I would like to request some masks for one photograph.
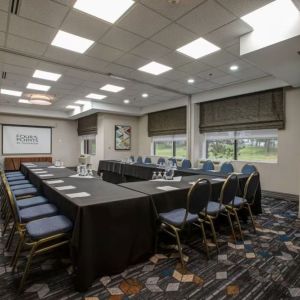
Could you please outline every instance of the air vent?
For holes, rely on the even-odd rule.
[[[13,14],[18,15],[19,10],[20,6],[20,0],[12,0],[11,3],[10,11],[12,15]]]
[[[6,79],[6,72],[2,72],[2,79]]]

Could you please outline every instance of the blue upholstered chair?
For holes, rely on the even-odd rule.
[[[243,238],[243,234],[241,228],[237,211],[245,208],[246,209],[248,210],[254,231],[255,233],[256,231],[255,225],[251,208],[252,204],[253,205],[258,187],[260,179],[259,178],[259,173],[257,172],[253,172],[248,178],[244,188],[243,195],[244,196],[240,197],[236,196],[227,206],[227,208],[230,212],[235,218],[238,224],[241,235]]]
[[[233,165],[229,162],[225,162],[221,165],[220,172],[226,174],[233,173],[234,171]]]
[[[134,156],[132,155],[131,154],[130,159],[133,163],[135,160]]]
[[[25,179],[23,180],[18,180],[10,181],[9,184],[11,187],[14,186],[18,185],[29,184],[30,182],[31,181]]]
[[[183,159],[181,167],[184,169],[188,169],[191,168],[191,161],[187,159]]]
[[[160,157],[157,162],[157,164],[161,165],[159,164],[165,164],[165,158],[161,157]]]
[[[28,220],[28,222],[24,223],[24,215],[28,216],[31,215],[34,209],[41,212],[43,211],[42,207],[48,205],[50,208],[50,204],[46,204],[20,210],[16,206],[16,201],[9,188],[5,191],[11,205],[13,218],[14,220],[16,230],[19,236],[18,244],[11,262],[12,272],[14,272],[18,259],[22,250],[25,246],[30,248],[30,250],[25,269],[19,287],[19,293],[23,290],[26,279],[28,275],[33,257],[46,252],[65,245],[69,242],[70,235],[73,225],[69,219],[62,215],[49,214],[39,218],[34,218],[34,220]],[[27,214],[23,214],[26,210]]]
[[[35,185],[29,183],[27,184],[23,184],[10,186],[10,189],[13,191],[19,190],[20,189],[33,188],[34,186]]]
[[[214,170],[214,165],[212,161],[211,160],[207,160],[203,163],[202,170],[207,171]]]
[[[146,157],[144,161],[144,163],[149,164],[151,163],[151,158],[150,157]]]
[[[238,178],[236,174],[232,174],[228,176],[223,185],[221,190],[220,195],[218,202],[214,201],[209,201],[206,209],[202,211],[201,215],[205,222],[209,224],[212,231],[212,236],[218,252],[220,251],[218,246],[216,233],[214,225],[214,220],[220,215],[226,216],[230,225],[233,237],[236,242],[236,237],[231,219],[230,212],[226,209],[226,205],[228,205],[236,196],[239,183]]]
[[[23,175],[23,173],[19,171],[14,171],[16,172],[6,172],[5,175],[7,178],[13,176],[18,176]]]
[[[257,168],[254,165],[250,164],[245,164],[242,168],[241,172],[244,174],[248,174],[249,175],[253,173],[253,172],[257,172]]]
[[[144,163],[143,162],[143,160],[141,156],[139,156],[138,155],[137,160],[136,162],[140,164]]]
[[[177,160],[174,158],[169,158],[168,161],[173,163],[172,164],[174,167],[174,165],[177,166]]]
[[[165,213],[159,213],[158,217],[161,223],[159,229],[163,231],[176,238],[179,253],[182,266],[184,269],[185,265],[182,252],[182,248],[179,233],[185,228],[188,223],[193,224],[200,228],[202,232],[203,238],[204,243],[206,247],[207,255],[209,255],[205,232],[203,224],[203,220],[199,218],[199,214],[204,208],[205,210],[211,195],[211,183],[206,179],[200,179],[193,184],[188,193],[186,203],[186,208],[181,208],[175,209]]]
[[[19,175],[17,176],[11,176],[7,177],[7,180],[8,182],[20,180],[25,180],[26,179],[24,175]]]

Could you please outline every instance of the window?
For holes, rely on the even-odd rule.
[[[81,143],[82,154],[95,155],[96,153],[96,136],[94,135],[88,135],[86,136],[82,136],[82,145]]]
[[[157,156],[170,157],[186,157],[187,154],[186,137],[185,135],[174,135],[172,136],[157,136],[152,138],[153,152],[153,154]]]
[[[258,130],[240,131],[230,132],[210,133],[206,133],[205,136],[206,158],[211,159],[236,160],[245,161],[250,161],[277,162],[278,142],[278,130],[269,129],[267,130]]]

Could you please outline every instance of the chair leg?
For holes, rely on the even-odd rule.
[[[12,271],[13,272],[14,272],[21,252],[23,248],[25,238],[26,237],[22,234],[19,239],[16,250],[15,249],[14,257],[13,255],[11,263]]]
[[[254,231],[254,233],[256,233],[256,229],[254,221],[252,212],[251,207],[249,203],[245,204],[247,205],[247,208],[249,212],[250,217]]]
[[[15,223],[14,223],[8,238],[6,242],[5,248],[8,252],[9,251],[12,243],[15,232],[16,231],[16,227]]]
[[[22,277],[19,288],[19,293],[23,291],[26,278],[27,278],[30,268],[33,257],[35,253],[37,247],[37,243],[35,244],[34,244],[30,252],[25,269],[25,270]]]
[[[236,237],[234,229],[230,215],[230,212],[229,211],[225,211],[227,212],[228,223],[229,222],[231,228],[232,234],[235,242],[236,244]]]
[[[4,236],[4,234],[5,234],[9,224],[9,222],[11,218],[11,214],[9,211],[6,216],[6,217],[3,230],[2,232],[2,236]]]
[[[216,246],[217,251],[219,254],[219,248],[217,240],[217,237],[215,229],[214,224],[211,218],[209,217],[208,219],[209,221],[213,236],[213,239]]]
[[[210,258],[209,247],[208,247],[206,235],[203,222],[200,222],[201,232],[202,230],[203,241],[205,246],[207,257],[209,260]]]
[[[181,245],[180,238],[177,230],[174,230],[176,238],[178,249],[178,250],[180,257],[181,265],[184,270],[185,267],[185,262],[184,262],[182,250]]]
[[[242,241],[243,239],[243,234],[240,223],[239,218],[237,212],[236,208],[235,210],[234,208],[233,210],[235,217],[236,220],[238,225],[239,230],[241,237]]]

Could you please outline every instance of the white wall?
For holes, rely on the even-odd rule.
[[[63,161],[66,166],[73,166],[77,165],[79,154],[80,156],[80,145],[78,140],[77,129],[77,122],[72,120],[52,119],[44,118],[26,117],[22,116],[8,115],[0,114],[0,124],[32,125],[41,126],[48,126],[53,127],[52,132],[52,155],[9,155],[12,156],[20,156],[24,157],[37,156],[52,156],[53,160],[58,159]],[[2,130],[0,127],[0,149],[2,149]],[[1,151],[0,158],[1,163],[4,157]]]

